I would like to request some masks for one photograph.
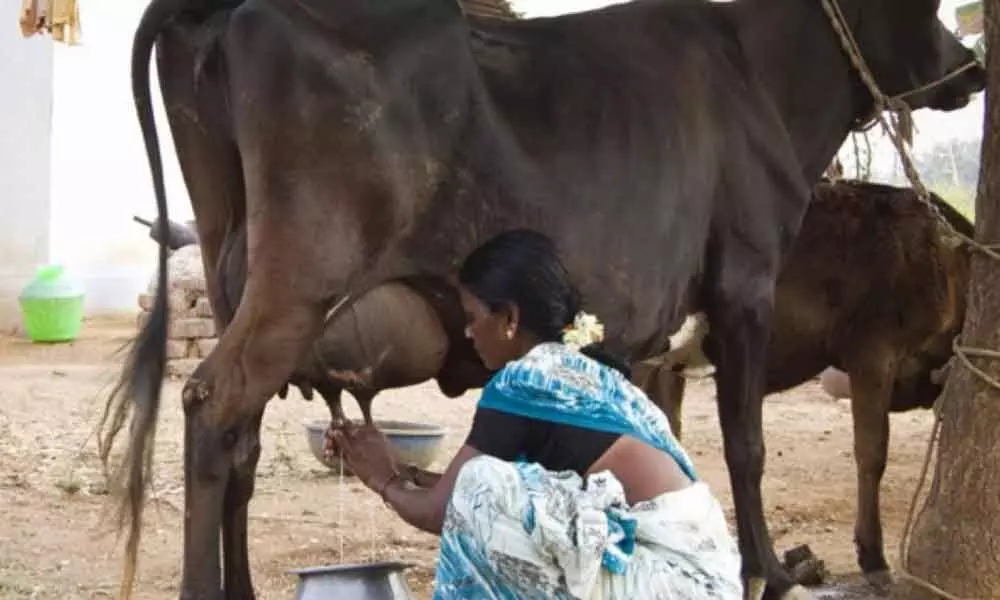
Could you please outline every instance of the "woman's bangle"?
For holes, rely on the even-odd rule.
[[[414,465],[408,465],[403,466],[406,475],[405,478],[418,487],[421,487],[419,481],[421,470]]]
[[[379,488],[378,492],[383,502],[384,503],[388,504],[386,497],[386,492],[391,484],[395,481],[401,477],[398,471],[394,471]]]

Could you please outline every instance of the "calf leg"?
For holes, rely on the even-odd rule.
[[[644,391],[657,407],[661,409],[667,417],[675,437],[680,441],[682,437],[682,409],[683,397],[686,385],[686,379],[668,368],[644,364],[636,365],[634,380],[637,386]]]
[[[872,585],[883,587],[892,581],[888,564],[884,555],[880,511],[880,483],[886,467],[889,432],[889,412],[895,369],[894,363],[883,356],[858,356],[859,360],[849,368],[852,392],[851,406],[853,415],[854,449],[857,472],[857,512],[854,537],[858,563],[865,576]]]

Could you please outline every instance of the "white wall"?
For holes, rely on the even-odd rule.
[[[49,250],[50,186],[49,168],[50,124],[52,106],[53,52],[48,39],[24,39],[17,25],[21,0],[0,0],[0,122],[0,327],[5,331],[20,320],[15,297],[36,266],[47,259]]]
[[[82,279],[87,289],[87,307],[91,313],[120,308],[135,309],[135,297],[155,270],[156,244],[147,237],[147,230],[132,221],[133,214],[153,219],[156,215],[151,179],[133,103],[129,76],[132,36],[148,0],[86,0],[81,4],[82,46],[55,45],[55,99],[53,117],[51,255]],[[162,108],[154,67],[151,82],[160,137],[160,144],[166,163],[170,217],[175,220],[191,219],[191,210],[173,150],[173,144]]]
[[[0,201],[0,327],[6,329],[20,321],[15,298],[37,265],[47,261],[60,262],[86,286],[88,313],[136,308],[136,297],[155,270],[155,245],[147,236],[147,231],[132,221],[132,216],[156,217],[151,181],[132,99],[129,72],[132,36],[147,0],[87,0],[81,4],[82,45],[71,47],[54,43],[44,34],[24,39],[16,26],[21,0],[0,0]],[[151,83],[165,164],[170,217],[175,220],[191,219],[191,211],[161,104],[154,66]]]

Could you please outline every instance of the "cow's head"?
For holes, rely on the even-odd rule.
[[[944,385],[945,369],[950,355],[928,354],[923,355],[906,357],[898,367],[897,376],[893,383],[890,407],[893,412],[901,412],[918,408],[929,409],[933,406],[942,392]]]
[[[839,6],[850,31],[854,35],[863,57],[883,93],[890,97],[900,96],[914,109],[925,107],[940,110],[955,110],[968,104],[971,95],[985,88],[985,71],[970,50],[962,45],[938,18],[939,0],[806,0],[820,2],[831,2],[834,7]]]

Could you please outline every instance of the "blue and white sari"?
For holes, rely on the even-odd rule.
[[[741,599],[740,558],[720,505],[703,482],[698,481],[691,461],[672,434],[666,417],[641,391],[619,373],[560,343],[539,344],[522,358],[507,365],[485,387],[478,406],[522,416],[631,436],[670,454],[694,483],[689,487],[628,506],[622,485],[609,470],[589,475],[585,480],[572,471],[550,472],[535,463],[502,461],[485,455],[466,462],[458,476],[443,526],[435,583],[434,599],[631,599]]]

